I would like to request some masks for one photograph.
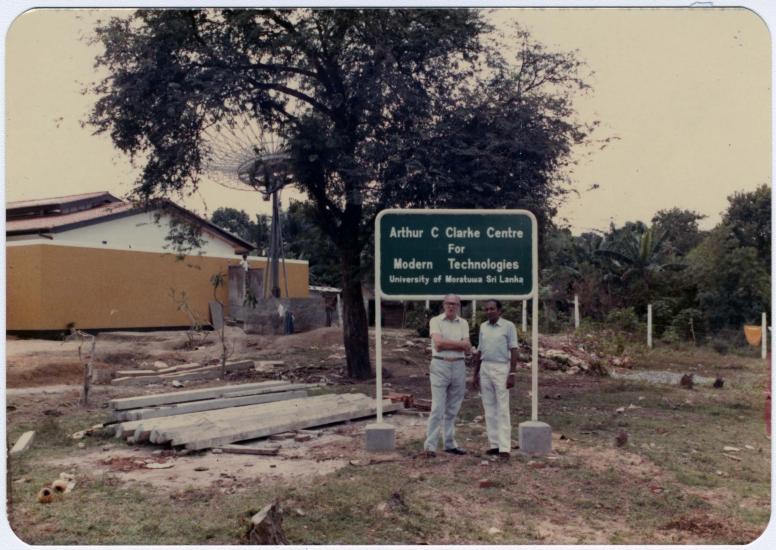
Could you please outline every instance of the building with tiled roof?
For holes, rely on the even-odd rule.
[[[7,329],[12,332],[43,332],[60,331],[71,325],[87,330],[187,327],[192,322],[181,306],[182,300],[204,325],[210,324],[208,302],[213,300],[212,276],[221,273],[227,283],[217,289],[219,298],[227,307],[226,314],[236,316],[248,286],[255,292],[260,289],[268,259],[250,255],[253,245],[170,201],[159,201],[150,206],[141,206],[119,199],[106,191],[60,197],[10,202],[6,206],[6,244],[7,274],[6,313]],[[307,261],[286,260],[289,297],[305,297],[309,294]],[[200,246],[190,250],[180,249],[175,231],[196,235]]]

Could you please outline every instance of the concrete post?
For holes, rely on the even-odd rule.
[[[430,308],[430,302],[427,298],[425,301],[425,310],[427,310],[427,312]]]
[[[471,314],[472,325],[474,325],[476,317],[477,300],[472,300],[471,305],[472,303],[472,316]]]
[[[761,334],[762,332],[761,341],[761,355],[762,359],[766,359],[767,355],[767,341],[768,337],[767,326],[767,316],[765,312],[763,312],[761,318]]]
[[[522,300],[522,330],[524,334],[527,332],[527,302],[526,300]]]
[[[575,330],[579,328],[580,322],[579,305],[579,301],[578,296],[576,293],[574,296],[574,324]]]
[[[652,332],[652,304],[648,304],[647,317],[647,344],[650,349],[653,347]]]

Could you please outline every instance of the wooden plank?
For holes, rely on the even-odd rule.
[[[168,373],[183,371],[203,367],[200,363],[193,362],[195,363],[188,363],[156,369],[156,374],[170,374]]]
[[[208,302],[211,324],[214,330],[221,330],[224,325],[223,305],[217,301]]]
[[[182,415],[176,417],[152,419],[157,421],[150,437],[151,443],[164,443],[173,439],[174,435],[184,432],[198,432],[210,429],[217,429],[219,425],[234,426],[239,426],[247,422],[255,422],[259,419],[265,419],[271,423],[273,418],[289,414],[300,414],[306,411],[319,409],[331,406],[338,403],[358,401],[352,396],[339,396],[331,394],[320,396],[303,398],[265,404]]]
[[[225,453],[270,456],[278,456],[281,446],[267,447],[253,447],[241,445],[234,445],[230,444],[216,447]]]
[[[214,366],[191,368],[187,370],[176,369],[176,371],[164,374],[142,375],[131,375],[115,378],[110,382],[115,385],[145,385],[153,383],[161,383],[175,379],[182,380],[215,379],[220,375],[220,367]]]
[[[126,438],[134,432],[142,419],[126,419],[125,415],[131,414],[140,409],[132,409],[124,411],[114,411],[113,413],[119,423],[115,427],[115,435],[120,438],[122,437]],[[159,423],[164,423],[166,418],[172,421],[172,416],[183,416],[195,414],[206,414],[209,410],[213,415],[217,410],[225,408],[229,410],[229,407],[219,407],[215,409],[206,409],[203,411],[193,411],[185,412],[179,415],[167,415],[159,417],[154,417],[159,419]],[[265,388],[262,393],[256,394],[250,394],[246,397],[262,395],[271,395],[288,393],[284,391],[277,392],[265,391],[273,388]],[[290,391],[299,391],[300,387],[308,386],[308,384],[290,384],[286,387],[281,387]],[[177,405],[189,405],[200,404],[205,405],[214,400],[208,399],[206,400],[194,401]],[[305,396],[299,396],[295,398],[289,397],[286,399],[275,401],[283,401],[293,399],[303,398]],[[147,420],[153,417],[146,417]],[[242,406],[251,406],[247,404]]]
[[[305,415],[314,415],[319,414],[323,411],[330,411],[354,405],[364,405],[372,399],[362,394],[354,394],[334,395],[330,394],[281,402],[285,405],[269,407],[273,404],[242,408],[237,415],[232,411],[215,411],[211,414],[197,418],[192,418],[197,424],[176,423],[172,425],[166,425],[160,430],[161,442],[174,439],[178,437],[191,435],[198,439],[201,434],[208,432],[224,433],[238,429],[246,425],[274,426],[282,419],[295,418]],[[273,434],[291,430],[272,430]]]
[[[27,431],[22,434],[16,442],[13,447],[8,454],[13,455],[21,453],[29,449],[33,442],[35,437],[35,431]]]
[[[148,375],[155,375],[159,372],[155,370],[139,369],[140,370],[119,370],[115,372],[115,376],[118,377],[143,376]]]
[[[212,426],[213,422],[224,421],[231,423],[240,423],[243,418],[254,419],[258,417],[270,417],[288,410],[296,410],[323,406],[327,403],[335,400],[337,396],[328,395],[309,398],[294,399],[262,404],[192,413],[171,417],[163,417],[147,420],[144,424],[141,420],[134,424],[130,423],[129,428],[136,427],[141,424],[153,426],[150,440],[154,443],[160,443],[168,441],[165,435],[172,431],[182,429],[189,426],[193,429],[201,429],[205,426]]]
[[[195,370],[161,375],[162,382],[170,382],[174,380],[180,381],[207,380],[218,379],[221,375],[220,367],[205,367]]]
[[[125,438],[131,436],[142,427],[149,429],[161,431],[170,428],[189,424],[195,426],[201,424],[200,420],[205,420],[209,419],[218,420],[222,418],[231,419],[242,416],[247,416],[259,414],[269,416],[288,407],[292,408],[301,406],[308,407],[320,406],[341,396],[332,394],[308,398],[295,399],[224,409],[188,413],[174,416],[151,418],[124,422],[116,425],[116,436]],[[353,396],[349,396],[348,399],[358,399]]]
[[[139,376],[135,377],[131,376],[125,377],[115,378],[111,380],[111,385],[122,385],[126,386],[139,385],[144,385],[152,383],[157,383],[161,382],[160,376],[156,375],[148,375],[146,376]]]
[[[353,405],[344,408],[335,413],[323,414],[319,413],[309,417],[305,416],[301,418],[289,418],[272,426],[253,427],[249,426],[235,426],[232,430],[213,433],[209,430],[201,433],[182,436],[178,438],[173,438],[172,444],[176,446],[183,444],[190,450],[199,450],[243,440],[265,437],[273,433],[317,426],[348,420],[373,416],[376,412],[374,399],[368,406],[361,405]],[[394,410],[400,406],[388,400],[384,401],[383,410]]]
[[[198,413],[165,419],[156,419],[161,421],[153,431],[150,440],[154,443],[166,443],[182,432],[202,432],[209,429],[217,429],[221,426],[233,427],[256,422],[262,419],[269,423],[273,422],[275,418],[290,414],[295,415],[341,404],[357,401],[351,395],[343,400],[342,396],[326,395],[238,408]],[[177,422],[175,418],[183,418]]]
[[[187,403],[180,403],[155,407],[114,412],[114,419],[121,422],[170,416],[240,406],[306,397],[308,392],[302,389],[283,391],[281,387],[277,392],[225,398],[204,400]]]
[[[255,362],[250,359],[245,359],[241,360],[227,361],[226,366],[228,372],[234,372],[251,370],[255,368]]]
[[[252,390],[261,390],[287,384],[287,381],[279,380],[245,384],[237,384],[191,390],[174,391],[150,395],[113,399],[109,401],[110,408],[117,410],[123,410],[150,406],[224,397],[239,391]]]

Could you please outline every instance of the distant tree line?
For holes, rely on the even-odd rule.
[[[569,309],[568,300],[579,294],[581,316],[597,321],[609,321],[627,328],[646,318],[647,305],[652,303],[655,334],[670,339],[697,339],[701,335],[728,329],[739,329],[743,323],[759,324],[761,312],[770,312],[771,299],[770,280],[771,203],[769,186],[763,185],[751,192],[738,192],[728,197],[728,205],[719,224],[709,231],[699,230],[698,222],[706,216],[693,211],[675,208],[658,212],[648,225],[640,221],[630,222],[621,227],[611,226],[605,233],[590,232],[575,236],[565,229],[553,229],[546,235],[542,275],[542,298],[546,311],[562,317]]]
[[[697,223],[706,217],[694,211],[676,208],[659,211],[648,225],[641,221],[629,222],[618,228],[613,223],[606,232],[589,232],[576,236],[567,229],[549,227],[543,236],[541,294],[545,329],[559,328],[570,319],[574,293],[579,296],[582,317],[625,330],[632,330],[646,319],[647,304],[652,304],[655,335],[669,339],[691,339],[726,329],[738,329],[744,323],[759,324],[761,312],[770,310],[770,262],[771,216],[770,189],[764,185],[753,191],[732,194],[721,222],[710,231],[702,231]],[[281,214],[286,257],[309,260],[311,284],[336,286],[340,278],[336,246],[315,226],[310,203],[294,202]],[[253,222],[245,212],[229,208],[218,208],[211,217],[214,223],[255,244],[258,254],[264,254],[268,245],[269,217],[258,215]],[[363,259],[365,273],[373,261],[373,247],[368,247]]]

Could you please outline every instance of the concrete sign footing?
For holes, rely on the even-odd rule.
[[[550,426],[544,422],[532,421],[527,421],[519,424],[518,434],[519,436],[519,449],[520,453],[532,456],[545,456],[550,453],[552,445],[552,432]]]
[[[367,425],[365,430],[366,438],[366,451],[391,451],[395,449],[395,429],[393,425],[383,422],[378,422]]]

